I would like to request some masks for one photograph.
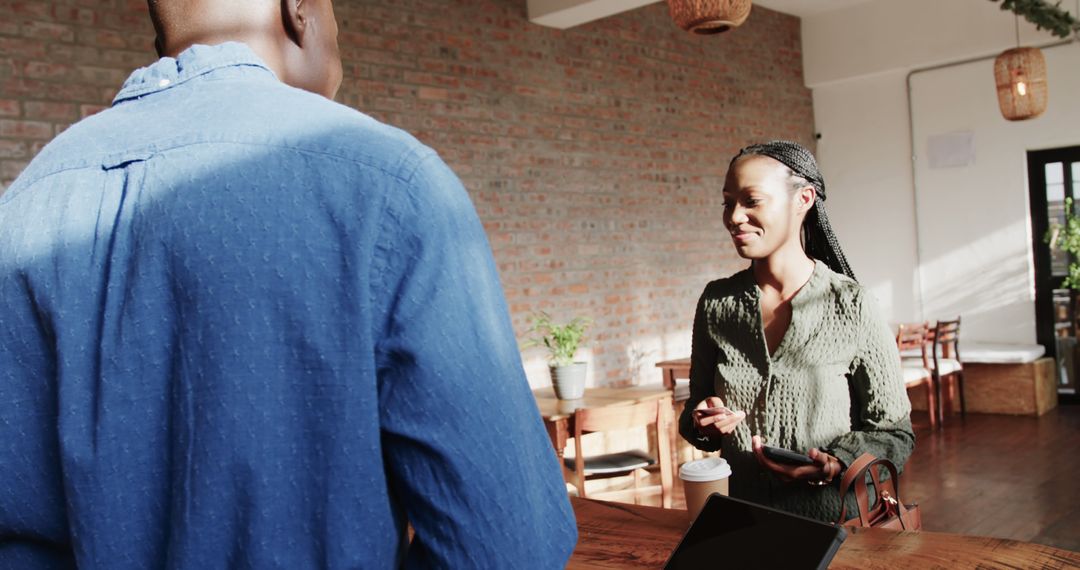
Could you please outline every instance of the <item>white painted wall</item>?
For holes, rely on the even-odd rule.
[[[913,108],[915,117],[917,212],[920,229],[925,307],[927,315],[963,314],[967,328],[984,340],[1035,343],[1034,284],[1025,151],[1080,144],[1080,72],[1080,43],[1043,50],[1047,60],[1050,94],[1048,111],[1037,119],[1012,123],[1001,118],[994,93],[992,60],[914,75],[912,81]],[[928,163],[926,141],[929,136],[965,130],[974,133],[974,164],[965,167],[932,169]]]
[[[861,281],[877,295],[888,317],[894,322],[963,315],[966,340],[1029,343],[1035,342],[1034,287],[1027,199],[1025,151],[1080,143],[1080,43],[1046,50],[1050,90],[1049,110],[1041,119],[1010,124],[997,110],[991,59],[912,75],[913,122],[917,170],[913,185],[905,79],[910,70],[997,53],[1015,45],[1014,18],[986,0],[878,0],[803,19],[804,66],[808,85],[813,89],[816,128],[822,134],[817,151],[828,186],[830,217]],[[954,132],[970,132],[974,141],[974,164],[960,168],[930,169],[927,165],[927,138]],[[1027,45],[1048,43],[1056,38],[1021,22],[1021,42]]]
[[[915,271],[915,218],[912,198],[904,72],[894,72],[818,87],[813,90],[816,128],[821,135],[817,145],[817,155],[826,183],[826,205],[830,220],[858,279],[875,294],[883,312],[889,319],[898,322],[914,320],[918,313],[918,287]]]

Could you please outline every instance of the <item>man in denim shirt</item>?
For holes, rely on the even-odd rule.
[[[189,568],[555,568],[564,566],[577,536],[562,477],[527,384],[486,237],[462,185],[436,154],[407,134],[330,101],[342,79],[331,0],[151,0],[162,60],[131,75],[109,109],[72,127],[46,148],[0,199],[0,567],[108,569]],[[410,545],[405,524],[416,530]]]

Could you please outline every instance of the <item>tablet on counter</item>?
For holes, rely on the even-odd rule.
[[[709,568],[747,568],[826,569],[847,535],[844,528],[746,501],[717,494],[712,494],[666,563],[665,570],[703,570]]]

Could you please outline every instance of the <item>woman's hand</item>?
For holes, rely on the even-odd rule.
[[[720,398],[713,396],[701,401],[695,408],[693,414],[694,425],[700,435],[711,436],[718,436],[732,433],[737,425],[743,421],[746,416],[745,412],[728,410]]]
[[[813,485],[822,485],[830,483],[842,470],[841,462],[836,458],[818,449],[811,449],[807,454],[815,463],[811,465],[791,465],[772,461],[763,454],[763,443],[760,436],[756,435],[752,437],[752,447],[757,460],[761,466],[775,474],[783,482],[806,481]]]

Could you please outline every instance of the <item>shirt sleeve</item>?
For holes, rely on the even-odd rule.
[[[898,351],[891,331],[864,292],[858,298],[858,328],[860,343],[849,374],[851,405],[852,430],[832,441],[826,450],[849,466],[861,453],[868,452],[880,458],[887,458],[901,469],[914,448],[914,435],[910,420],[910,403],[905,389]]]
[[[389,196],[375,254],[373,306],[386,312],[376,327],[383,457],[394,500],[400,505],[416,533],[405,558],[405,568],[563,568],[576,542],[576,524],[556,457],[524,374],[517,345],[487,239],[466,192],[450,169],[433,152],[422,158]]]
[[[694,425],[692,414],[694,409],[702,400],[715,395],[715,379],[718,347],[709,334],[705,303],[708,292],[707,287],[699,299],[695,313],[692,332],[692,344],[690,378],[690,394],[680,417],[679,427],[682,437],[699,449],[710,452],[719,450],[721,446],[720,437],[701,435]]]

